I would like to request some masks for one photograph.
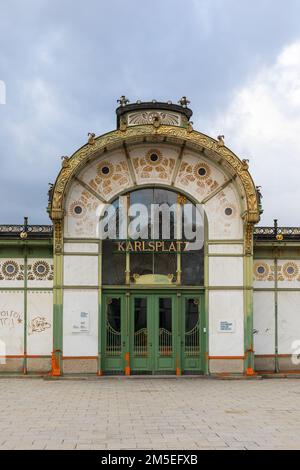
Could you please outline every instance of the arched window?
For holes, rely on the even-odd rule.
[[[203,216],[198,214],[199,210],[195,205],[184,196],[174,191],[161,188],[144,188],[133,191],[126,195],[126,211],[127,223],[125,236],[119,221],[124,213],[124,204],[117,198],[113,203],[115,214],[110,216],[110,223],[113,219],[116,224],[115,239],[105,239],[102,243],[102,285],[122,285],[135,282],[138,277],[148,275],[161,275],[168,276],[170,282],[178,285],[197,286],[203,285],[204,248],[203,250],[204,227]],[[197,231],[198,243],[190,237]],[[107,217],[107,213],[103,213],[102,220]]]

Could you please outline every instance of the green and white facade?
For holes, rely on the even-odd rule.
[[[192,113],[184,99],[177,105],[156,102],[129,104],[122,98],[117,113],[117,129],[98,138],[90,133],[88,143],[62,162],[62,168],[49,194],[49,212],[51,226],[0,225],[0,373],[49,374],[56,376],[70,374],[208,374],[231,373],[251,375],[257,371],[297,370],[297,341],[300,337],[300,228],[257,227],[261,211],[260,196],[249,173],[247,160],[241,160],[227,148],[222,137],[214,139],[194,130],[190,121]],[[150,250],[133,244],[130,249],[120,250],[96,236],[101,210],[108,203],[116,204],[119,196],[126,196],[129,202],[172,202],[201,204],[204,210],[204,247],[193,254],[163,248],[162,240],[154,240]]]

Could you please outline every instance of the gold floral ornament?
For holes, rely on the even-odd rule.
[[[45,261],[39,261],[35,262],[32,269],[35,276],[39,279],[43,279],[47,277],[50,271],[50,265]]]
[[[211,171],[211,169],[207,163],[201,162],[197,164],[196,164],[193,169],[193,173],[196,179],[205,180],[206,180],[210,177]]]
[[[299,269],[298,265],[294,262],[288,262],[283,265],[282,270],[284,278],[285,278],[290,281],[295,280],[299,273]]]
[[[102,161],[97,167],[97,174],[101,176],[103,178],[111,178],[114,172],[114,168],[112,164],[111,163],[107,161]]]
[[[75,217],[76,218],[82,218],[85,216],[86,212],[86,208],[81,201],[74,201],[70,206],[69,212],[71,216]]]
[[[160,150],[156,149],[152,149],[148,151],[145,158],[147,163],[152,166],[156,166],[161,164],[163,158],[162,153]]]
[[[261,281],[268,280],[268,277],[270,273],[270,268],[268,264],[264,262],[256,262],[253,267],[254,275],[256,280]]]
[[[19,266],[17,262],[13,260],[6,260],[2,265],[2,272],[6,280],[11,280],[16,279],[19,272]]]

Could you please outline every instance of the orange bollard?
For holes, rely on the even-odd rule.
[[[128,351],[126,354],[125,352],[125,359],[126,363],[125,368],[125,375],[128,376],[130,375],[130,356]]]
[[[58,351],[53,351],[52,353],[52,357],[51,361],[52,365],[52,374],[50,374],[54,377],[60,376],[61,374],[60,367],[57,360],[56,353]]]

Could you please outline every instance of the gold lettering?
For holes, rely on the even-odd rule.
[[[151,251],[155,251],[155,243],[152,241],[151,240],[148,244],[148,250]]]
[[[142,247],[142,242],[136,241],[134,243],[134,250],[137,251],[142,251],[141,245]]]
[[[171,242],[169,246],[169,251],[168,249],[169,252],[174,251],[176,251],[176,248],[174,242]]]
[[[123,252],[125,251],[124,242],[118,242],[117,247],[118,245],[118,251],[123,251]]]

